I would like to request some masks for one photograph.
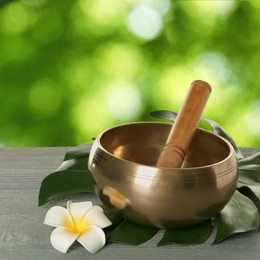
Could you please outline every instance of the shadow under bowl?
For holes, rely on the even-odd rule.
[[[230,143],[223,138],[211,132],[197,128],[182,168],[159,168],[155,166],[158,158],[165,144],[172,124],[153,122],[139,122],[120,125],[109,129],[99,134],[94,142],[90,153],[88,165],[95,181],[96,193],[104,204],[122,212],[125,218],[140,224],[165,228],[191,226],[211,218],[221,211],[233,195],[237,184],[237,161],[234,150]]]

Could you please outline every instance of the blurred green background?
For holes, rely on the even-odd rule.
[[[260,146],[260,0],[242,1],[228,0],[222,1],[126,0],[20,0],[20,1],[0,1],[0,112],[1,117],[0,138],[0,146],[72,146],[89,141],[100,132],[114,125],[130,121],[151,120],[147,114],[151,111],[161,109],[178,111],[192,80],[200,79],[208,81],[214,88],[203,115],[219,122],[235,140],[239,146],[254,147]]]

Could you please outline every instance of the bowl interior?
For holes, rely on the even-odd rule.
[[[100,140],[100,144],[107,152],[119,158],[133,162],[146,165],[155,166],[158,158],[165,144],[172,125],[165,123],[142,122],[140,123],[136,123],[121,125],[110,129],[102,134]],[[222,161],[228,157],[230,153],[230,145],[222,138],[210,132],[198,128],[196,131],[182,167],[186,168],[206,166]]]

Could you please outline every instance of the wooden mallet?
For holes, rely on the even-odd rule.
[[[181,108],[172,127],[167,140],[166,144],[159,157],[156,165],[157,167],[180,168],[183,162],[194,134],[202,113],[211,92],[211,87],[208,83],[201,80],[197,80],[192,82],[189,89]]]

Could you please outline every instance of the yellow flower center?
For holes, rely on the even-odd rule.
[[[86,232],[90,225],[88,221],[84,218],[83,219],[79,217],[75,216],[73,218],[73,223],[71,223],[71,220],[66,218],[65,221],[64,226],[68,228],[72,233],[78,233],[82,234],[82,233]]]

